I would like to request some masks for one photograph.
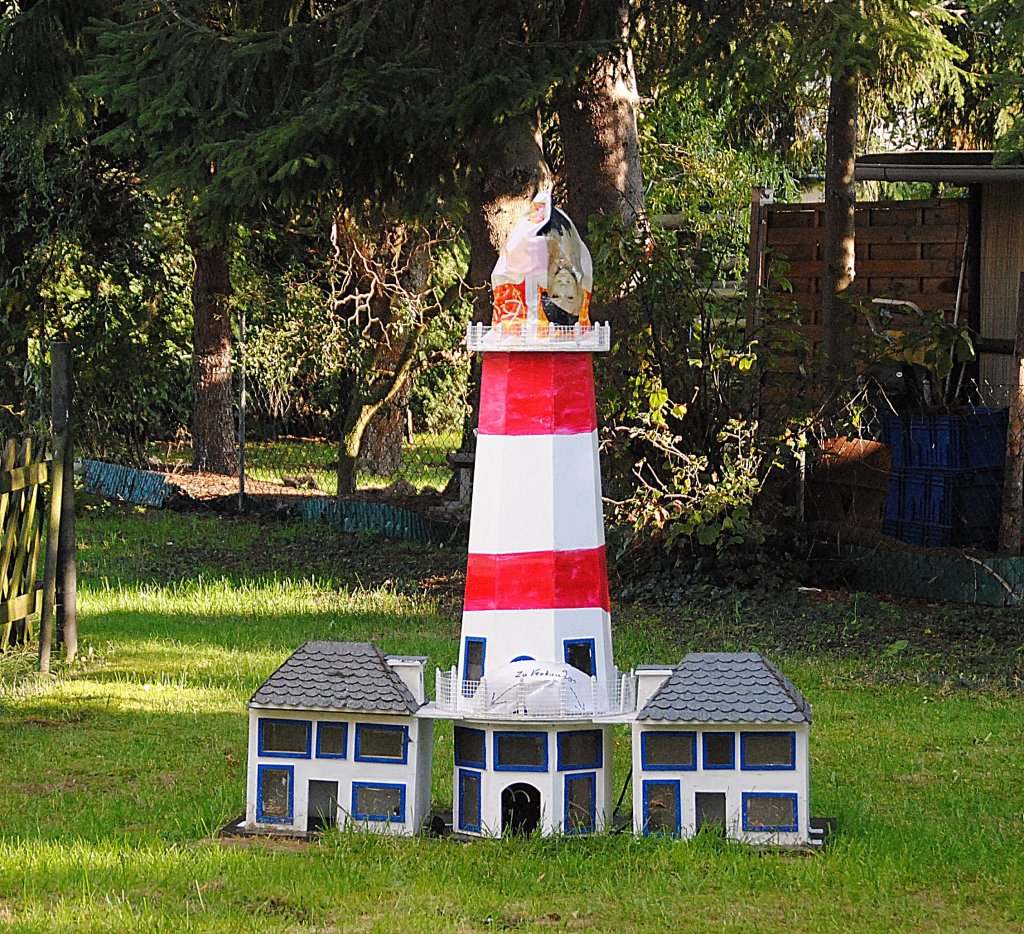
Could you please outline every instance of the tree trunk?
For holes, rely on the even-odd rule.
[[[409,330],[407,340],[391,372],[380,375],[369,393],[360,393],[358,386],[353,390],[354,395],[347,409],[342,426],[338,455],[337,480],[337,496],[354,493],[356,486],[356,475],[360,454],[367,429],[380,410],[392,404],[403,391],[412,372],[418,345],[427,326],[421,325]]]
[[[541,134],[535,116],[523,115],[506,121],[490,138],[478,142],[474,160],[475,164],[466,189],[469,209],[466,227],[470,244],[470,257],[467,280],[474,293],[474,321],[490,322],[492,302],[488,286],[492,270],[513,226],[525,214],[536,193],[550,186],[551,174],[544,157]]]
[[[211,239],[190,230],[189,241],[195,264],[192,292],[194,324],[193,329],[193,381],[194,393],[192,433],[194,451],[193,468],[231,475],[237,471],[237,455],[232,396],[232,335],[228,300],[231,288],[228,261],[229,247],[226,238]]]
[[[841,379],[851,374],[853,331],[848,290],[855,279],[855,214],[856,196],[854,173],[858,123],[859,80],[856,67],[847,65],[839,76],[831,79],[826,135],[826,157],[824,231],[824,271],[822,305],[822,322],[824,334],[823,357],[818,366],[819,374],[829,372],[832,377]]]
[[[473,321],[487,323],[491,321],[492,299],[489,287],[490,277],[499,255],[514,225],[526,212],[534,197],[551,185],[551,173],[544,156],[542,138],[537,119],[529,114],[507,120],[488,140],[478,141],[472,173],[467,183],[468,216],[466,226],[470,247],[470,260],[466,279],[473,292]],[[480,377],[480,358],[477,354],[472,360],[467,392],[467,411],[463,424],[461,452],[474,452]]]
[[[999,553],[1005,555],[1018,555],[1021,551],[1021,542],[1024,535],[1024,516],[1022,504],[1024,497],[1024,271],[1019,276],[1018,300],[1014,348],[1014,366],[1015,384],[1011,389],[1003,492],[999,541]]]
[[[619,50],[595,61],[579,81],[559,97],[558,114],[565,156],[565,178],[568,194],[568,212],[583,237],[587,238],[590,219],[595,214],[620,217],[628,225],[634,223],[644,213],[644,187],[639,155],[637,120],[639,101],[632,55],[624,42]],[[622,37],[627,27],[627,12],[624,5],[609,10],[598,4],[581,3],[576,28],[584,35],[605,32]],[[596,22],[607,17],[608,22]]]

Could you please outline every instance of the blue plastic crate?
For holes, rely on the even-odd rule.
[[[963,414],[951,415],[912,413],[904,415],[881,413],[882,440],[890,446],[893,469],[934,467],[948,470],[983,469],[998,467],[1004,463],[1008,418],[1006,410],[979,408]]]
[[[965,417],[964,450],[964,467],[971,469],[1001,468],[1005,462],[1006,445],[1008,426],[1008,411],[1004,409],[979,408],[974,410],[971,416]]]
[[[891,520],[941,524],[951,526],[956,509],[958,486],[962,475],[952,471],[932,469],[904,468],[891,471],[886,507],[885,518]]]
[[[998,539],[1002,502],[1003,472],[1000,467],[964,474],[958,493],[954,527],[954,544],[977,547],[994,547]]]

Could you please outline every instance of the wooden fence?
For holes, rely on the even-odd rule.
[[[886,298],[911,300],[925,311],[944,311],[948,319],[952,316],[961,275],[969,223],[969,209],[967,199],[932,199],[915,201],[861,203],[856,208],[856,278],[850,292],[854,299]],[[824,339],[821,317],[823,280],[824,203],[762,204],[755,198],[752,220],[752,272],[758,286],[765,287],[772,298],[799,309],[800,329],[815,348]],[[973,320],[970,290],[963,288],[958,319],[963,324]],[[919,319],[896,310],[889,327],[912,329]],[[791,285],[791,291],[773,274],[779,268]]]
[[[41,610],[43,589],[37,582],[45,505],[44,488],[49,476],[49,469],[52,456],[46,441],[26,438],[19,442],[11,440],[2,446],[3,454],[0,463],[0,584],[0,652],[12,644],[28,641],[31,637],[30,617]]]

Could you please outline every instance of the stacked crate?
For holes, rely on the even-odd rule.
[[[929,547],[994,547],[998,535],[1007,426],[1006,410],[979,409],[960,415],[939,415],[916,413],[902,416],[882,415],[883,437],[891,451],[892,463],[882,532],[907,543]]]

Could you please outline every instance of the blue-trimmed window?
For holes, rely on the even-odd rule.
[[[557,734],[557,767],[559,771],[588,768],[601,769],[603,760],[603,732],[599,729],[561,732]]]
[[[794,770],[796,766],[796,733],[791,731],[770,732],[766,731],[740,733],[740,757],[742,770]]]
[[[486,768],[486,739],[484,730],[456,726],[454,730],[454,761],[457,766],[468,766],[482,769]]]
[[[527,771],[546,772],[548,768],[547,734],[543,732],[510,731],[494,733],[493,766],[496,771]]]
[[[352,782],[352,802],[351,815],[355,820],[378,821],[401,823],[406,822],[406,785],[397,783]]]
[[[794,793],[764,792],[743,792],[742,797],[742,827],[744,831],[757,832],[798,832],[798,795]]]
[[[692,731],[646,730],[641,733],[641,764],[643,769],[667,771],[696,770],[697,764],[696,733]]]
[[[736,768],[735,753],[735,734],[731,732],[702,732],[702,767],[707,770],[731,770]]]
[[[371,762],[405,764],[408,760],[408,727],[403,725],[357,723],[355,735],[355,760],[359,762]]]
[[[596,773],[590,772],[569,775],[565,775],[564,790],[564,831],[568,834],[577,834],[592,833],[596,828]]]
[[[294,765],[259,764],[257,768],[257,784],[256,821],[262,823],[272,823],[289,824],[293,823],[294,799]]]
[[[676,781],[656,780],[643,780],[642,787],[643,821],[643,832],[644,836],[655,835],[679,835],[681,825],[681,814],[680,783]]]
[[[478,637],[468,637],[465,639],[463,665],[463,681],[477,682],[483,678],[485,669],[486,647],[486,639]]]
[[[481,793],[482,778],[481,773],[460,768],[458,780],[458,829],[471,832],[480,832],[482,824],[481,819],[482,798]]]
[[[579,639],[565,640],[563,644],[564,648],[564,661],[568,664],[590,676],[596,675],[596,653],[595,640],[591,638],[586,639]]]
[[[316,732],[316,758],[324,758],[345,759],[347,756],[348,724],[344,722],[318,721]]]
[[[288,758],[310,758],[311,752],[312,721],[277,718],[258,718],[258,755]]]

